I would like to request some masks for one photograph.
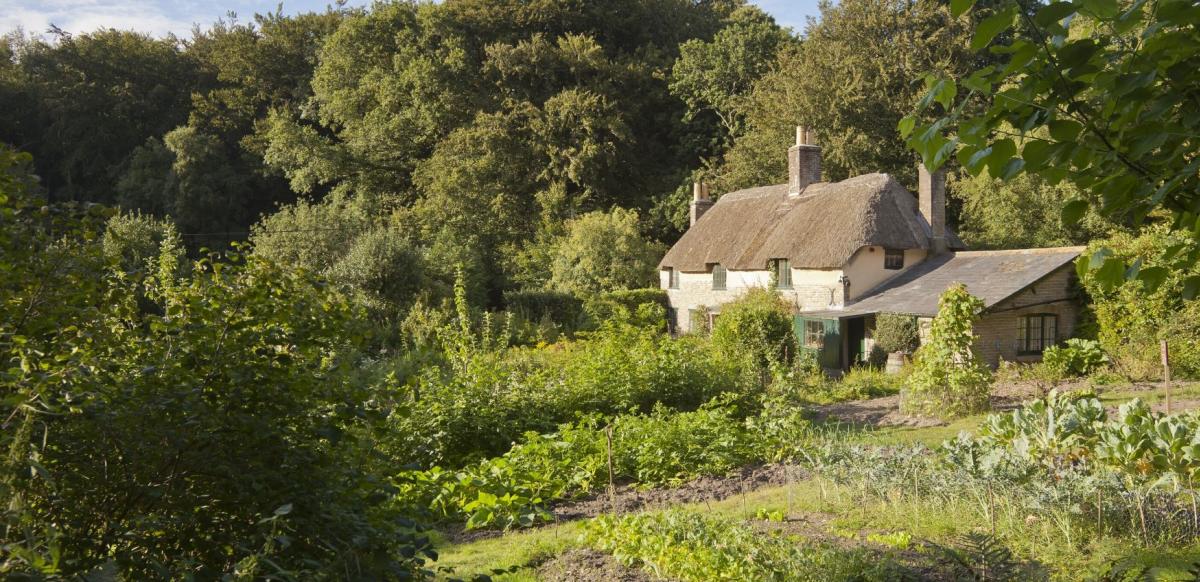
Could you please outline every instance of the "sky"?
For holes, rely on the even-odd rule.
[[[21,27],[29,34],[42,34],[53,24],[68,32],[77,33],[103,28],[131,29],[160,36],[172,33],[182,37],[189,36],[194,23],[205,26],[233,11],[243,21],[250,20],[256,12],[274,11],[279,0],[191,0],[179,1],[157,0],[0,0],[0,34]],[[750,0],[774,16],[781,24],[802,32],[807,16],[817,14],[817,0]],[[284,12],[289,13],[323,10],[331,0],[291,0],[284,2]],[[369,0],[350,0],[349,5],[356,6],[368,4]]]

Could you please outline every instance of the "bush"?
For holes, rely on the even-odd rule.
[[[566,223],[566,235],[554,243],[551,253],[551,273],[548,285],[553,289],[580,294],[586,294],[625,289],[636,289],[651,283],[657,274],[656,265],[664,251],[661,244],[645,239],[639,232],[637,212],[615,207],[611,212],[590,212]]]
[[[795,356],[798,346],[793,327],[793,318],[790,307],[775,293],[766,289],[753,289],[736,300],[724,305],[712,331],[712,343],[716,352],[753,370],[768,370],[773,363],[790,363]]]
[[[655,288],[614,291],[589,295],[585,301],[584,310],[593,327],[597,328],[608,322],[627,323],[660,331],[666,331],[666,311],[669,307],[669,301],[665,290]],[[653,310],[647,306],[656,306]]]
[[[659,405],[649,416],[621,416],[613,423],[614,441],[614,460],[620,474],[631,477],[638,483],[648,485],[677,484],[690,480],[700,475],[722,475],[755,459],[754,436],[728,407],[712,404],[693,412],[674,413]]]
[[[1085,376],[1097,370],[1107,362],[1107,358],[1097,341],[1073,338],[1066,341],[1065,345],[1048,347],[1043,354],[1042,365],[1047,368],[1052,376],[1058,378],[1076,377]]]
[[[888,313],[881,313],[876,316],[876,321],[873,338],[876,346],[886,353],[912,353],[920,346],[919,328],[916,316]]]
[[[149,215],[125,212],[114,216],[108,221],[101,241],[102,251],[105,259],[127,273],[146,273],[156,271],[156,266],[151,263],[158,259],[165,244],[175,258],[181,258],[183,246],[181,239],[173,223],[168,220],[161,220]]]
[[[988,407],[991,372],[977,360],[973,347],[976,337],[973,332],[973,325],[983,307],[983,301],[969,294],[964,285],[958,284],[946,290],[939,299],[939,311],[933,322],[929,341],[918,349],[913,368],[902,394],[902,408],[906,412],[944,417],[970,414],[984,410]]]
[[[1170,342],[1173,374],[1178,377],[1200,378],[1200,302],[1182,300],[1184,281],[1188,276],[1200,275],[1200,265],[1183,272],[1160,262],[1169,248],[1174,256],[1182,256],[1196,249],[1197,242],[1186,234],[1173,231],[1164,225],[1146,227],[1139,236],[1121,234],[1106,240],[1095,242],[1089,250],[1095,252],[1102,248],[1111,249],[1115,257],[1130,262],[1140,261],[1143,272],[1158,268],[1164,277],[1158,288],[1151,291],[1142,280],[1130,280],[1113,287],[1101,283],[1089,269],[1081,272],[1081,281],[1092,299],[1098,339],[1102,348],[1111,358],[1115,369],[1134,381],[1161,378],[1159,343],[1164,338]],[[1089,255],[1080,258],[1081,266],[1089,263]]]
[[[571,293],[547,290],[520,290],[504,292],[504,299],[506,310],[527,321],[539,322],[547,318],[562,329],[571,332],[580,329],[584,311],[583,302]]]

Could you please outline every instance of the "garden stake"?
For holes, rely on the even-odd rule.
[[[613,427],[610,423],[605,429],[607,444],[607,454],[608,474],[609,480],[608,489],[611,511],[616,514],[615,497],[615,490],[612,449],[613,445]]]
[[[1169,352],[1168,343],[1166,339],[1160,341],[1161,353],[1161,360],[1163,368],[1163,380],[1165,384],[1166,398],[1166,414],[1171,415],[1171,374],[1169,364]]]
[[[991,530],[991,534],[994,539],[996,536],[996,530],[995,509],[993,487],[990,479],[987,484],[989,503],[989,518]]]

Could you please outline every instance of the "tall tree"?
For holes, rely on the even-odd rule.
[[[756,85],[746,104],[746,133],[737,140],[716,174],[723,190],[785,181],[787,160],[781,151],[792,143],[795,125],[810,126],[823,150],[823,171],[830,180],[882,170],[915,184],[916,162],[895,130],[897,121],[910,111],[923,92],[911,82],[932,70],[953,74],[967,70],[977,58],[968,49],[969,28],[966,22],[951,18],[948,9],[936,3],[907,0],[847,0],[839,3],[821,2],[819,20],[810,21],[802,45],[784,52],[774,67]]]

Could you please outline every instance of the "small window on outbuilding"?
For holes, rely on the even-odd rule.
[[[712,281],[712,290],[726,290],[727,269],[718,263],[711,265]]]
[[[1051,314],[1035,314],[1021,318],[1018,331],[1018,353],[1025,355],[1034,355],[1043,353],[1045,349],[1057,344],[1057,315]]]
[[[670,289],[679,289],[679,274],[677,270],[672,267],[667,268],[668,274],[668,285]]]
[[[789,260],[780,258],[771,260],[771,266],[776,282],[777,289],[792,289],[792,277]]]
[[[904,268],[904,251],[901,249],[885,249],[885,253],[884,268],[890,270],[900,270]]]

